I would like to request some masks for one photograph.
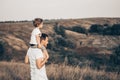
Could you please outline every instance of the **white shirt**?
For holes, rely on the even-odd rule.
[[[46,73],[45,65],[40,69],[37,68],[36,63],[36,59],[42,58],[41,59],[43,58],[43,54],[41,50],[42,49],[34,48],[29,48],[27,52],[27,54],[29,58],[30,63],[31,75],[31,80],[48,80]]]
[[[41,32],[39,28],[35,28],[35,30],[34,28],[31,34],[30,44],[37,44],[36,35],[40,35],[41,37]]]

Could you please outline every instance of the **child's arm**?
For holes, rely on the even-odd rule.
[[[25,58],[24,62],[27,64],[29,61],[28,55],[26,55]]]
[[[41,48],[40,40],[40,36],[38,35],[36,35],[36,40],[38,44],[38,48]]]

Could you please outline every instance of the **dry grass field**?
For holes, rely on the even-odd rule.
[[[85,68],[80,68],[77,66],[70,66],[63,64],[48,64],[50,65],[46,65],[47,73],[49,80],[120,80],[120,73],[119,75],[116,71],[115,73],[113,72],[106,72],[103,70],[98,70],[100,71],[93,69],[92,70],[89,66],[83,67]],[[30,80],[30,69],[28,64],[21,63],[11,62],[0,62],[0,80]]]

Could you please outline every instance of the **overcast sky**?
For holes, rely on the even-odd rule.
[[[31,20],[37,17],[40,17],[44,19],[61,19],[78,18],[83,18],[100,17],[120,17],[120,0],[0,0],[0,21],[20,20]]]

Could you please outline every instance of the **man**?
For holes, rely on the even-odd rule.
[[[30,66],[31,72],[30,71],[31,75],[31,80],[48,80],[46,73],[45,64],[47,61],[49,57],[47,51],[45,47],[47,46],[48,42],[48,35],[43,33],[40,38],[40,42],[42,46],[42,49],[37,48],[36,46],[32,46],[29,48],[27,53],[25,57],[25,63],[26,63],[30,62]]]

